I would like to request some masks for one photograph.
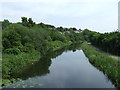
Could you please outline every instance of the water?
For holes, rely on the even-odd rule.
[[[115,87],[112,83],[102,72],[97,69],[92,65],[90,64],[88,59],[84,54],[84,52],[80,48],[76,50],[76,47],[74,50],[74,47],[70,47],[69,50],[65,49],[57,50],[59,51],[49,53],[46,57],[44,57],[38,62],[34,63],[34,64],[27,67],[22,72],[22,73],[18,76],[22,78],[24,82],[23,84],[28,86],[25,87],[31,87],[29,86],[36,88],[113,88]],[[18,82],[14,85],[16,86],[19,82]],[[24,85],[22,85],[18,87],[22,87]],[[34,82],[34,84],[30,83],[33,82]]]

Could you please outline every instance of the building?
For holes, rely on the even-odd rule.
[[[120,32],[120,0],[118,3],[118,29]]]

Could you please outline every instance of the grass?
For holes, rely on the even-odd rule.
[[[85,54],[89,59],[90,63],[92,64],[100,70],[104,72],[103,73],[107,75],[110,80],[114,83],[116,87],[120,87],[120,70],[119,72],[120,68],[120,61],[119,61],[108,56],[103,54],[104,53],[101,53],[97,51],[92,47],[87,44],[87,42],[85,42],[82,44],[82,48]]]

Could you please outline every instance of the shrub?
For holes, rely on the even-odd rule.
[[[22,49],[23,52],[29,53],[33,51],[34,50],[34,46],[33,45],[29,43],[25,43],[25,45]]]
[[[13,48],[6,49],[5,52],[5,53],[10,54],[18,55],[20,52],[20,51],[17,47],[13,47]]]
[[[20,42],[21,37],[16,31],[11,29],[12,30],[7,30],[7,29],[2,33],[3,39],[2,43],[4,48],[6,49],[11,48],[15,46],[20,46],[18,45],[22,42]]]

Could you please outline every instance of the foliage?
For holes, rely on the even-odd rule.
[[[1,23],[4,23],[3,27],[4,26],[2,34],[3,53],[3,63],[2,61],[3,76],[5,79],[8,75],[9,76],[15,75],[12,73],[16,73],[26,65],[32,61],[33,61],[37,59],[39,60],[40,56],[46,55],[47,52],[52,49],[52,50],[56,50],[57,48],[62,47],[66,45],[70,45],[71,43],[80,42],[82,39],[83,38],[78,36],[80,36],[80,34],[74,33],[73,30],[68,28],[64,28],[60,27],[60,29],[64,29],[61,31],[70,31],[70,33],[68,34],[64,34],[60,33],[60,32],[55,26],[42,23],[39,24],[35,24],[35,22],[33,22],[32,18],[27,19],[27,17],[22,17],[22,22],[14,23],[9,23],[9,21],[5,20]]]
[[[2,73],[3,78],[10,78],[7,76],[11,75],[15,75],[12,73],[18,73],[20,69],[21,70],[26,64],[31,63],[31,61],[35,61],[39,59],[41,55],[38,51],[33,51],[30,53],[26,53],[22,52],[24,53],[19,53],[18,55],[8,54],[3,54],[2,65],[2,70],[3,68]],[[10,75],[7,75],[8,74]]]
[[[75,28],[68,28],[58,27],[56,28],[55,26],[42,23],[37,24],[34,22],[33,22],[32,18],[22,17],[22,22],[15,23],[11,23],[7,20],[4,20],[2,23],[2,30],[3,28],[2,36],[3,56],[2,66],[3,78],[10,78],[10,77],[15,75],[15,73],[19,73],[19,69],[20,70],[29,63],[30,63],[33,61],[39,60],[39,58],[45,55],[52,49],[53,50],[55,50],[61,47],[68,45],[77,43],[81,43],[85,40],[92,43],[94,45],[100,47],[100,48],[110,52],[115,52],[118,54],[120,54],[120,32],[114,32],[102,34],[97,32],[89,31],[91,30],[86,29],[81,33],[75,33],[75,31],[79,31]],[[112,77],[112,80],[115,80],[116,83],[118,83],[118,74],[117,67],[118,69],[117,63],[118,62],[101,54],[94,50],[84,43],[83,45],[83,49],[86,54],[90,59],[90,61],[94,64],[100,69],[104,70],[105,73],[108,74],[109,77]],[[103,58],[103,60],[100,59]],[[111,66],[111,67],[109,66],[110,64]]]
[[[95,66],[106,74],[107,74],[108,77],[114,82],[117,87],[120,87],[120,76],[119,78],[120,72],[119,73],[120,65],[120,61],[117,61],[117,60],[103,54],[97,51],[93,48],[88,45],[87,42],[85,42],[82,44],[82,48],[85,54],[89,59],[90,62]]]
[[[10,54],[18,55],[20,52],[20,50],[16,47],[12,47],[14,48],[9,48],[5,50],[5,53]]]
[[[28,24],[27,18],[25,17],[20,18],[22,19],[22,24],[25,26],[29,25]]]
[[[21,20],[22,18],[22,24],[25,26],[29,27],[33,27],[35,24],[35,22],[33,22],[32,18],[27,19],[26,17],[22,17]]]
[[[117,31],[108,33],[104,33],[104,34],[96,32],[91,31],[87,29],[85,29],[82,34],[83,34],[84,37],[86,41],[90,42],[94,45],[107,52],[110,52],[117,55],[120,55],[120,32]]]
[[[4,79],[1,81],[5,84],[2,85],[6,85],[2,87],[5,88],[31,88],[37,85],[39,87],[43,86],[43,84],[38,83],[32,80],[29,80],[29,85],[28,83],[26,84],[24,83],[26,82],[19,78],[17,80],[13,78],[9,80],[8,79]]]
[[[3,30],[8,27],[11,23],[6,19],[2,22],[2,30]]]
[[[14,30],[10,30],[6,29],[7,30],[3,31],[2,36],[3,36],[2,40],[3,39],[2,43],[3,41],[3,45],[4,49],[13,48],[14,46],[18,47],[16,46],[20,46],[20,40],[21,36]]]
[[[65,36],[69,38],[68,39],[74,43],[79,42],[85,41],[84,40],[84,39],[82,35],[80,34],[82,33],[76,33],[72,32],[70,33],[66,33]]]

